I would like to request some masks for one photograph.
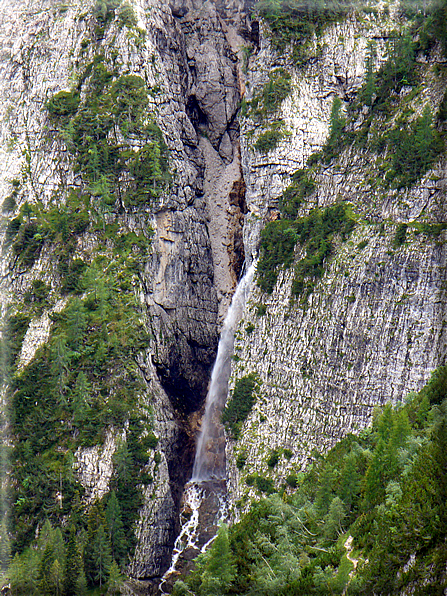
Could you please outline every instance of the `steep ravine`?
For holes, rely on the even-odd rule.
[[[279,52],[271,45],[265,24],[249,20],[243,1],[222,6],[216,2],[132,0],[137,23],[129,27],[112,18],[104,33],[98,33],[91,0],[77,0],[66,6],[55,0],[4,2],[0,23],[1,150],[0,200],[10,196],[17,179],[16,207],[5,215],[12,220],[27,201],[44,209],[65,203],[72,189],[89,194],[88,185],[74,166],[75,159],[49,117],[45,104],[56,92],[72,89],[85,65],[101,52],[119,75],[141,77],[150,90],[148,110],[161,130],[168,149],[171,181],[154,200],[131,206],[118,202],[102,220],[144,237],[148,248],[131,283],[133,294],[138,297],[138,325],[148,333],[148,345],[135,357],[134,368],[145,384],[139,400],[140,412],[147,412],[156,439],[144,469],[152,480],[144,487],[144,499],[136,526],[137,546],[128,570],[127,594],[156,594],[161,577],[169,566],[174,542],[179,530],[179,508],[184,485],[191,477],[197,432],[220,330],[242,269],[258,255],[261,228],[278,217],[279,198],[295,170],[304,166],[308,157],[323,146],[329,130],[331,106],[336,95],[348,105],[364,82],[367,40],[376,40],[378,65],[385,59],[385,43],[392,28],[402,25],[394,12],[350,18],[329,28],[314,43],[315,56],[304,66],[296,67],[288,51]],[[261,494],[246,478],[263,475],[277,488],[311,461],[313,450],[325,451],[348,432],[359,432],[370,423],[375,405],[398,400],[423,386],[436,366],[445,362],[446,344],[445,231],[438,236],[417,234],[410,228],[404,244],[393,245],[398,223],[445,221],[445,158],[409,191],[377,193],[363,183],[371,156],[353,148],[315,173],[315,189],[301,213],[342,200],[350,202],[358,223],[348,240],[337,239],[335,250],[304,309],[291,296],[293,269],[281,272],[270,296],[255,286],[237,331],[230,389],[250,373],[257,375],[256,402],[237,439],[227,436],[227,467],[229,498],[233,519]],[[22,267],[4,244],[2,306],[18,314],[37,279],[49,286],[49,301],[34,312],[24,336],[18,364],[25,369],[46,343],[67,301],[51,241],[45,241],[32,266]],[[262,88],[273,68],[285,68],[291,75],[292,91],[272,117],[284,120],[288,133],[276,149],[264,155],[253,148],[263,127],[238,111],[242,100],[250,101]],[[76,450],[73,467],[85,490],[83,501],[88,506],[107,492],[113,472],[114,452],[129,431],[127,422],[109,426],[101,443]],[[89,264],[99,252],[113,262],[112,239],[102,244],[92,225],[75,237],[75,257]],[[424,97],[436,109],[446,85],[427,65],[426,75],[413,107]],[[279,455],[276,467],[266,463],[274,450]],[[139,150],[138,140],[132,139],[131,150]]]
[[[137,362],[147,388],[141,405],[150,409],[158,445],[146,468],[153,482],[145,488],[144,503],[137,526],[137,548],[129,570],[132,577],[143,582],[144,591],[155,585],[168,565],[178,526],[178,509],[183,486],[191,474],[195,445],[195,419],[204,399],[217,344],[219,329],[243,265],[242,222],[245,205],[245,189],[240,166],[239,129],[236,113],[241,99],[237,57],[227,41],[229,34],[245,17],[237,5],[225,23],[212,4],[178,9],[156,2],[132,2],[137,24],[128,27],[115,18],[99,34],[94,2],[80,1],[64,6],[49,0],[38,3],[16,2],[5,5],[1,16],[2,60],[1,64],[2,116],[2,197],[9,197],[14,179],[20,186],[11,220],[26,201],[50,207],[56,192],[63,203],[70,189],[85,190],[85,182],[73,169],[73,159],[53,129],[45,104],[58,91],[70,91],[84,65],[100,51],[118,66],[118,73],[141,76],[154,91],[149,102],[168,147],[172,182],[168,191],[151,204],[122,209],[114,216],[119,225],[134,231],[153,229],[150,254],[139,274],[140,287],[135,288],[142,301],[142,324],[149,334],[150,346]],[[4,247],[4,263],[11,263],[3,284],[4,305],[19,313],[25,296],[35,279],[43,280],[51,288],[49,305],[42,316],[33,320],[26,334],[21,361],[31,363],[37,349],[49,340],[52,322],[48,316],[65,305],[59,302],[61,280],[48,242],[30,268],[14,268],[11,250]],[[77,451],[74,466],[86,492],[86,502],[104,496],[112,475],[113,455],[120,437],[126,437],[126,428],[111,428],[103,445]],[[96,234],[87,232],[77,240],[76,257],[86,262],[98,251]],[[93,35],[94,42],[84,41]]]

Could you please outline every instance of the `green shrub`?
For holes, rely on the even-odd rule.
[[[247,334],[251,334],[253,332],[255,328],[254,324],[250,322],[245,328],[245,330]]]
[[[39,256],[44,242],[44,239],[36,221],[26,221],[20,228],[17,234],[16,239],[12,247],[13,254],[16,256],[20,264],[26,268],[32,267]]]
[[[255,397],[254,392],[256,384],[256,377],[255,373],[251,373],[237,380],[230,399],[227,403],[222,414],[222,422],[234,438],[238,438],[242,425],[250,413],[255,401]]]
[[[146,436],[144,440],[146,446],[150,449],[155,449],[157,446],[159,441],[157,437],[152,433]]]
[[[255,482],[256,476],[254,475],[247,475],[245,479],[247,486],[253,486]]]
[[[359,243],[358,243],[357,247],[359,250],[363,250],[368,244],[368,240],[363,240]]]
[[[22,224],[22,219],[20,216],[10,220],[7,226],[5,234],[5,244],[7,245],[11,244],[12,240],[16,237],[19,231]]]
[[[441,366],[434,371],[431,376],[429,381],[421,391],[420,393],[422,398],[426,397],[430,404],[440,405],[447,396],[447,366]]]
[[[30,322],[30,318],[28,314],[19,312],[13,315],[7,315],[4,331],[7,349],[7,356],[9,364],[12,367],[20,353],[23,341]]]
[[[246,452],[240,452],[237,457],[236,460],[236,465],[239,470],[242,470],[247,460],[247,456]]]
[[[255,484],[259,491],[260,491],[267,494],[271,494],[275,492],[275,489],[273,480],[269,478],[265,478],[261,476],[256,476],[255,479]]]
[[[25,303],[46,304],[49,293],[51,289],[44,281],[39,279],[36,279],[32,281],[31,289],[26,292],[25,291],[24,300]]]
[[[252,113],[254,117],[262,120],[269,116],[278,110],[282,103],[289,95],[291,91],[291,76],[284,68],[279,68],[270,72],[268,81],[261,90],[260,94],[256,94],[250,103],[252,109]]]
[[[408,226],[406,223],[402,223],[398,225],[393,241],[393,246],[398,247],[402,246],[405,243]]]
[[[9,213],[14,212],[17,207],[16,196],[17,198],[17,191],[13,191],[11,194],[6,197],[2,205],[2,212],[5,213]]]
[[[293,453],[291,449],[286,448],[283,450],[283,454],[286,459],[289,460],[293,457]]]
[[[69,117],[75,114],[78,110],[80,103],[80,95],[77,89],[70,91],[61,91],[55,94],[46,104],[46,108],[50,116],[56,119],[59,119]]]
[[[292,175],[292,182],[283,193],[279,201],[279,207],[282,213],[287,217],[294,220],[297,216],[298,210],[303,203],[305,198],[312,194],[316,188],[316,184],[309,176],[309,171],[305,169],[299,169]]]
[[[272,450],[267,460],[267,463],[268,467],[274,468],[277,464],[279,461],[280,457],[280,453],[278,449],[274,449],[276,450]]]
[[[296,488],[298,483],[297,475],[293,473],[291,474],[289,474],[286,478],[286,483],[292,488]]]
[[[87,266],[87,264],[81,259],[75,259],[67,261],[69,262],[59,261],[59,272],[61,279],[61,290],[62,294],[82,292],[83,289],[80,283],[81,277]]]
[[[134,9],[128,3],[124,3],[118,10],[118,23],[120,27],[126,26],[129,29],[137,27],[137,18]]]
[[[297,239],[297,234],[292,223],[286,220],[276,220],[267,224],[261,233],[261,255],[257,267],[258,279],[257,283],[263,292],[272,293],[277,280],[278,270],[281,266],[288,268],[292,264],[294,256],[294,251]]]
[[[308,216],[301,218],[295,222],[299,243],[305,246],[306,254],[295,266],[295,276],[292,289],[293,294],[297,296],[302,294],[304,302],[313,290],[315,279],[322,276],[324,269],[324,262],[331,254],[333,249],[332,242],[334,235],[340,235],[343,242],[349,236],[355,225],[355,221],[348,215],[348,208],[343,202],[329,207],[322,211],[315,209],[310,212]]]
[[[258,317],[265,316],[265,315],[267,311],[267,306],[261,303],[256,306],[256,314]]]
[[[262,154],[266,154],[276,149],[281,141],[285,137],[285,133],[279,128],[272,128],[260,134],[254,145],[255,150]]]

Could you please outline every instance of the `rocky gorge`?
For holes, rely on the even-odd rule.
[[[52,445],[24,447],[31,431],[28,388],[20,413],[5,424],[17,449],[12,455],[13,515],[19,537],[12,552],[19,552],[36,538],[45,516],[67,525],[72,516],[76,490],[86,513],[120,486],[118,455],[125,443],[143,477],[137,482],[141,495],[128,516],[136,539],[127,567],[126,594],[156,594],[180,530],[179,513],[182,492],[192,473],[196,439],[222,324],[242,271],[261,255],[255,281],[236,333],[228,406],[245,382],[254,404],[234,428],[226,424],[227,493],[229,518],[234,521],[268,489],[287,488],[286,478],[299,472],[348,433],[358,434],[371,423],[375,406],[400,402],[423,387],[434,369],[446,362],[445,150],[441,150],[416,180],[392,186],[390,154],[371,148],[391,129],[418,121],[426,108],[438,115],[445,99],[447,61],[439,44],[415,56],[418,82],[400,79],[390,111],[369,119],[368,101],[352,110],[365,88],[370,72],[388,64],[390,39],[406,32],[410,22],[398,5],[349,12],[308,38],[305,58],[297,61],[292,46],[276,46],[267,19],[245,2],[215,2],[136,0],[131,2],[22,0],[5,3],[0,25],[1,139],[3,224],[2,305],[11,363],[4,377],[3,405],[21,393],[21,385],[41,362],[61,364],[48,382],[56,400],[44,410],[45,392],[35,398],[36,411],[57,412],[61,420],[45,432]],[[323,271],[295,283],[307,248],[296,229],[289,264],[276,263],[271,286],[263,286],[262,256],[266,254],[265,228],[283,220],[288,188],[295,186],[295,218],[349,204],[327,244]],[[48,493],[37,505],[25,494],[33,472],[22,471],[25,454],[53,461],[47,469]],[[86,376],[88,415],[75,410],[81,396],[79,370]],[[350,142],[334,136],[338,117]],[[93,415],[99,420],[93,430],[82,430]],[[274,137],[276,142],[266,147],[261,141]],[[267,86],[276,96],[270,106]],[[61,475],[73,477],[64,487]]]

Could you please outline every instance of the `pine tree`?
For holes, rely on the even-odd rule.
[[[201,577],[202,581],[200,592],[200,596],[223,596],[228,590],[235,577],[235,566],[232,559],[228,536],[228,527],[224,524],[222,524],[215,539],[211,549],[208,553],[204,570]]]
[[[106,582],[109,575],[112,561],[111,555],[110,542],[104,527],[101,523],[97,531],[93,545],[92,544],[93,557],[95,564],[95,578],[96,582],[99,582],[100,588]]]
[[[126,552],[125,539],[125,535],[123,530],[123,526],[120,507],[115,491],[113,490],[110,494],[105,513],[105,516],[109,533],[111,548],[111,553],[114,560],[122,567],[125,559]]]
[[[121,592],[120,588],[121,588],[123,582],[123,578],[120,571],[119,567],[115,560],[113,559],[110,569],[108,583],[108,594],[120,594]]]
[[[65,394],[68,375],[69,359],[65,336],[61,334],[54,338],[54,340],[51,345],[51,364],[50,369],[54,379],[58,396],[58,401],[59,405],[64,406],[67,404]]]
[[[86,577],[85,575],[83,566],[81,560],[81,566],[80,568],[78,577],[76,581],[76,585],[75,596],[83,596],[87,593],[87,589],[88,587]]]
[[[341,524],[345,516],[345,512],[343,502],[339,497],[335,497],[331,502],[329,507],[329,511],[325,519],[325,528],[324,533],[327,538],[332,539],[336,539],[338,535],[342,532],[342,528]]]
[[[52,589],[51,593],[56,596],[60,596],[63,592],[64,580],[63,569],[58,559],[55,559],[50,569],[50,581]]]
[[[88,585],[91,587],[95,586],[96,582],[97,568],[97,562],[93,547],[95,543],[99,527],[105,525],[105,519],[103,509],[100,502],[96,501],[92,506],[89,512],[87,530],[87,538],[86,542],[87,546],[84,550],[84,570]]]
[[[339,153],[340,149],[340,141],[343,129],[346,123],[346,119],[343,114],[342,107],[342,102],[339,97],[335,96],[333,101],[330,118],[330,124],[329,135],[324,148],[324,154],[327,163]]]
[[[91,388],[85,373],[81,371],[77,376],[73,393],[72,404],[74,423],[79,426],[83,424],[88,417],[90,409],[90,396]]]
[[[76,529],[73,524],[70,528],[70,532],[67,547],[65,570],[65,596],[77,596],[76,586],[82,566],[82,560],[78,544],[76,533]]]
[[[82,301],[75,296],[70,303],[69,307],[66,311],[67,321],[67,343],[70,349],[76,351],[80,349],[85,329],[87,324],[87,320],[84,307]]]
[[[13,596],[31,595],[36,593],[39,581],[39,573],[40,557],[37,549],[28,548],[20,555],[16,554],[13,559],[7,573],[11,588],[11,592]]]
[[[45,595],[51,595],[53,586],[52,585],[51,571],[55,558],[53,547],[49,541],[45,548],[40,562],[39,569],[39,575],[38,582],[39,590],[40,594]]]

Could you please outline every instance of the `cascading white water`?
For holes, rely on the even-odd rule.
[[[240,281],[235,292],[221,331],[216,360],[213,368],[210,385],[206,399],[205,412],[197,445],[195,460],[192,477],[192,481],[198,482],[206,480],[225,478],[225,439],[220,417],[227,398],[229,377],[231,372],[231,357],[233,353],[235,329],[241,318],[247,295],[250,289],[255,269],[254,262]]]
[[[171,593],[173,585],[180,574],[188,570],[192,560],[201,552],[205,552],[216,536],[219,522],[228,520],[229,516],[225,475],[225,439],[223,426],[220,419],[227,398],[229,377],[231,372],[231,357],[233,353],[235,329],[241,318],[246,299],[250,289],[256,265],[252,264],[239,283],[234,295],[222,328],[216,359],[213,369],[205,406],[205,412],[197,445],[192,479],[185,487],[182,499],[180,516],[181,530],[175,544],[170,567],[161,579],[159,587],[160,594],[167,595]]]

